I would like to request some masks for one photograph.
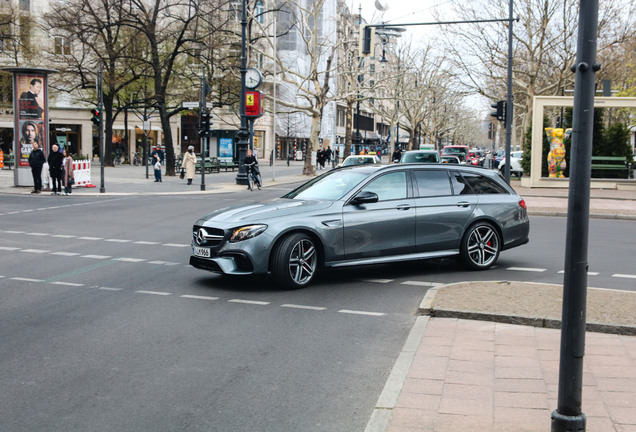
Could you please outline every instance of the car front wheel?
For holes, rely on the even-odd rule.
[[[487,222],[480,222],[471,226],[463,237],[460,252],[460,257],[463,263],[468,267],[475,270],[483,270],[489,268],[497,261],[501,248],[501,243],[498,232],[493,225]]]
[[[297,289],[307,286],[313,279],[316,273],[318,261],[318,253],[314,242],[308,235],[297,233],[285,237],[275,248],[273,252],[272,263],[272,274],[275,279],[286,288],[291,289]]]

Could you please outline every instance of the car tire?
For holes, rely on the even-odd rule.
[[[318,268],[318,251],[313,239],[305,234],[299,233],[295,233],[284,237],[275,247],[272,257],[272,267],[271,269],[274,279],[286,289],[297,289],[305,287],[313,280]]]
[[[463,264],[467,267],[474,270],[485,270],[492,266],[497,260],[501,250],[501,240],[497,230],[490,222],[482,221],[474,224],[467,230],[462,239],[460,250],[460,258]]]

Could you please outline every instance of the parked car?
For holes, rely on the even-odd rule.
[[[457,256],[469,269],[484,270],[495,264],[501,252],[528,242],[529,224],[525,202],[495,171],[450,164],[372,164],[360,166],[337,168],[311,180],[277,199],[216,210],[197,220],[193,226],[191,265],[197,268],[234,276],[247,275],[270,275],[283,287],[291,289],[305,287],[313,281],[319,271],[334,267],[368,265],[452,256]]]
[[[519,178],[521,178],[523,174],[523,169],[521,166],[521,162],[523,155],[523,151],[515,151],[511,153],[511,160],[510,169],[511,175],[515,175]],[[499,164],[498,170],[503,174],[505,170],[507,159],[503,159]]]
[[[382,163],[375,155],[350,155],[340,164],[337,166],[350,166],[366,164],[371,164]]]
[[[468,160],[469,150],[468,146],[458,145],[447,145],[442,148],[442,155],[452,155],[456,156],[458,154],[462,154],[466,160]]]
[[[402,163],[439,163],[439,155],[436,151],[432,150],[414,150],[410,151],[403,152],[401,158],[399,162]]]
[[[459,165],[461,163],[460,158],[456,156],[447,155],[444,155],[440,156],[440,163],[453,164],[457,164]]]

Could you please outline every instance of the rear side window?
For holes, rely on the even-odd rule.
[[[415,170],[413,173],[415,178],[415,182],[417,186],[417,193],[419,197],[447,196],[452,194],[451,186],[448,174],[445,170]]]
[[[462,175],[458,172],[451,172],[450,174],[453,191],[454,195],[471,195],[475,193],[470,186],[470,185]]]
[[[470,185],[471,189],[477,194],[508,194],[508,192],[500,185],[493,180],[489,178],[477,174],[469,173],[464,173],[462,176],[466,185]]]

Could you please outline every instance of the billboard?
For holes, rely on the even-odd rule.
[[[19,126],[17,129],[17,140],[19,143],[19,150],[17,154],[18,162],[18,166],[29,167],[28,158],[33,148],[33,144],[36,143],[40,146],[46,155],[48,152],[47,132],[45,127],[46,123],[46,106],[45,93],[47,76],[44,74],[21,74],[17,73],[14,75],[15,81],[15,94],[19,96],[17,102],[17,118]]]

